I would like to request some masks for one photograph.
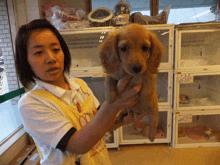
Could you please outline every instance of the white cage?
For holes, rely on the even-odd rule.
[[[175,112],[173,118],[173,125],[172,146],[176,148],[183,148],[204,147],[219,147],[220,145],[220,111],[218,110],[206,110],[202,111],[200,110],[187,112],[180,111],[182,112]]]
[[[149,121],[147,117],[144,117],[143,119],[138,122],[133,123],[126,126],[123,126],[119,128],[120,137],[119,142],[120,140],[120,145],[129,144],[150,144],[152,143],[144,133],[146,131],[148,136],[148,128],[149,130],[148,123]],[[159,118],[158,122],[157,135],[153,143],[170,143],[171,141],[171,126],[172,122],[171,121],[172,116],[172,111],[163,109],[164,110],[159,111]]]
[[[214,71],[219,70],[220,62],[219,53],[220,55],[220,37],[219,39],[220,32],[219,28],[220,24],[218,23],[215,23],[211,24],[202,24],[187,26],[177,27],[176,30],[176,48],[175,57],[176,55],[175,62],[175,69],[179,71],[185,70],[204,71]]]
[[[201,72],[197,73],[190,71],[192,72],[178,72],[175,76],[175,94],[174,102],[175,110],[178,111],[189,111],[198,109],[202,110],[207,109],[220,109],[220,72],[207,72],[203,73]]]

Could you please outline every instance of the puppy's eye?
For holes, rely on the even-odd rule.
[[[120,48],[122,49],[120,50],[124,51],[124,52],[129,50],[129,46],[124,46]]]
[[[142,48],[143,51],[148,51],[148,47],[145,45],[143,45]]]

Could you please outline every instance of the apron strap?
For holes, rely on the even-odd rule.
[[[76,81],[80,86],[82,90],[85,94],[89,94],[88,93],[87,87],[85,83],[82,79],[76,78],[75,79]]]

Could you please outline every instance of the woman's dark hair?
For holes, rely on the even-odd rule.
[[[68,46],[59,32],[50,22],[45,19],[36,19],[25,25],[22,25],[19,29],[16,37],[15,44],[15,49],[16,47],[15,54],[15,64],[18,76],[20,80],[20,81],[25,88],[29,88],[33,83],[35,83],[34,77],[36,77],[36,76],[32,70],[30,64],[28,63],[27,56],[27,45],[29,37],[34,30],[41,30],[48,29],[52,31],[56,36],[60,42],[61,48],[64,54],[64,72],[65,72],[69,73],[70,69],[71,61],[71,57]]]

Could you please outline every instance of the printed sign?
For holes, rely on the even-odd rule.
[[[93,78],[98,77],[106,77],[107,74],[103,73],[105,74],[93,74],[92,76]]]
[[[193,76],[190,75],[190,74],[186,74],[184,75],[180,75],[179,79],[179,83],[193,83]]]
[[[178,123],[192,123],[192,115],[178,115]]]

